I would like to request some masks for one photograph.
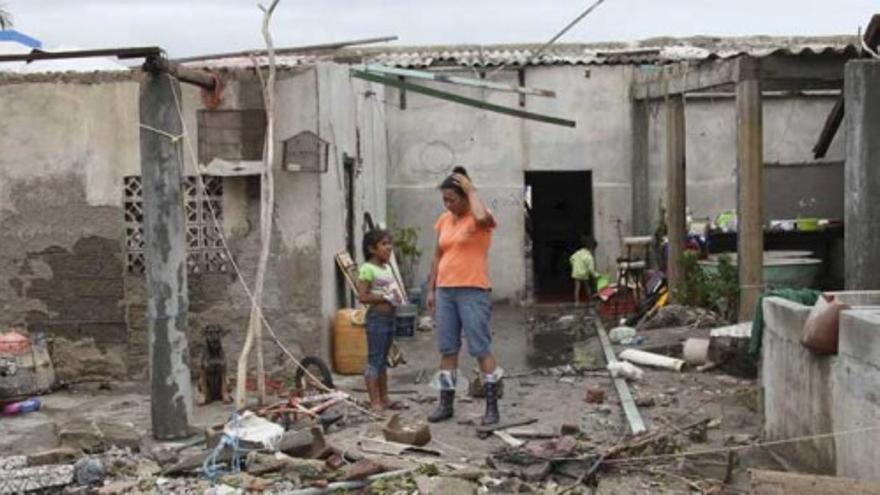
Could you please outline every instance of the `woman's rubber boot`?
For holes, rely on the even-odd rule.
[[[498,387],[497,383],[490,383],[486,382],[484,386],[484,390],[486,402],[486,410],[481,422],[482,425],[493,425],[499,422],[500,419],[498,407]]]
[[[429,415],[427,419],[430,422],[434,423],[444,421],[453,417],[454,413],[454,408],[455,390],[441,390],[440,395],[439,404]]]

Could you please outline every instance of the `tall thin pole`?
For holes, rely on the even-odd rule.
[[[737,153],[738,225],[738,264],[740,291],[739,310],[739,321],[748,321],[752,319],[756,302],[763,289],[763,255],[764,247],[763,230],[764,198],[763,175],[763,118],[761,84],[757,60],[744,56],[740,61],[739,80],[736,85]]]
[[[147,295],[147,319],[150,343],[151,419],[154,437],[164,440],[188,437],[192,402],[190,371],[188,363],[187,326],[188,300],[184,213],[181,190],[182,144],[177,136],[181,136],[182,128],[173,92],[180,92],[177,80],[160,73],[147,73],[146,79],[141,83],[139,105],[141,126],[140,135],[141,166],[144,213],[144,230]]]
[[[686,153],[684,95],[675,95],[668,98],[666,105],[666,165],[668,217],[668,247],[667,270],[668,284],[672,294],[680,287],[683,276],[681,263],[687,231],[686,218]]]

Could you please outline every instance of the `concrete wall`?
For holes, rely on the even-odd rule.
[[[432,227],[443,208],[437,186],[457,163],[467,167],[484,200],[499,220],[490,255],[490,273],[495,298],[520,298],[525,284],[524,225],[523,210],[525,171],[592,170],[595,234],[600,242],[596,260],[602,269],[608,270],[618,253],[618,220],[622,234],[628,234],[631,215],[629,164],[631,149],[629,142],[628,82],[632,68],[623,66],[586,70],[583,66],[528,67],[525,71],[526,85],[556,90],[557,98],[526,97],[525,110],[577,120],[577,127],[573,129],[520,119],[408,93],[405,111],[399,108],[399,91],[388,89],[384,94],[391,157],[388,191],[389,213],[392,223],[419,228],[423,255],[418,279],[426,278],[436,239]],[[437,84],[440,89],[510,107],[518,107],[520,97],[510,94]],[[502,71],[491,78],[498,83],[517,84],[516,71]],[[458,75],[476,77],[472,72],[463,71]]]
[[[323,320],[321,337],[318,341],[323,352],[330,352],[329,328],[337,309],[347,305],[347,298],[339,296],[348,293],[345,283],[336,269],[335,254],[346,249],[346,206],[343,159],[347,156],[354,160],[354,246],[356,252],[350,253],[357,262],[361,262],[360,247],[364,228],[363,224],[364,212],[370,212],[375,222],[386,222],[385,189],[387,154],[384,115],[373,103],[375,92],[381,88],[349,77],[349,67],[335,64],[321,64],[315,69],[318,82],[316,97],[318,116],[317,134],[330,143],[330,152],[328,171],[320,176],[320,231],[321,249],[319,262],[321,272],[320,309]]]
[[[841,312],[839,335],[839,354],[832,356],[815,355],[800,344],[803,326],[812,308],[778,298],[767,298],[763,304],[765,322],[760,373],[764,399],[764,435],[766,440],[778,440],[837,432],[839,436],[793,443],[774,447],[789,459],[808,471],[858,478],[880,479],[876,469],[880,456],[875,453],[880,434],[877,430],[851,431],[868,428],[876,428],[880,419],[880,405],[875,386],[880,377],[880,316],[876,309],[854,309]],[[880,291],[834,293],[840,301],[851,306],[870,306],[880,304]]]
[[[145,379],[147,367],[146,296],[143,277],[126,272],[123,197],[123,177],[140,174],[137,74],[125,76],[38,76],[39,83],[23,78],[2,81],[0,135],[0,328],[17,323],[60,337],[95,337],[100,344],[128,349],[131,372]],[[356,181],[359,233],[363,208],[384,216],[384,174],[386,153],[383,115],[363,106],[363,95],[357,94],[346,70],[333,66],[279,71],[276,93],[275,227],[264,295],[264,313],[281,340],[295,353],[326,353],[327,320],[336,306],[336,268],[331,255],[345,245],[338,203],[344,201],[338,187],[342,153],[362,154],[363,163]],[[189,275],[191,349],[198,353],[203,326],[218,322],[228,331],[225,340],[227,357],[232,364],[244,339],[250,302],[236,275],[232,273]],[[232,254],[248,284],[253,284],[259,250],[259,177],[224,177],[223,225]],[[318,132],[331,144],[330,171],[324,174],[281,171],[282,141],[304,130]],[[262,98],[254,74],[227,72],[221,109],[262,108]],[[185,125],[194,148],[197,137],[196,111],[203,107],[198,89],[183,84],[181,102]],[[267,363],[280,363],[280,351],[266,334]],[[184,146],[185,175],[197,174],[196,162]],[[366,153],[357,149],[357,132],[371,136]],[[325,88],[326,105],[319,105],[319,87]]]
[[[442,208],[436,186],[455,164],[467,165],[485,199],[500,217],[489,262],[496,297],[518,297],[525,284],[524,237],[521,211],[523,172],[545,170],[588,170],[593,173],[594,229],[599,245],[597,259],[600,270],[611,273],[620,250],[619,236],[632,234],[632,120],[629,87],[635,68],[628,66],[539,66],[525,68],[525,85],[556,90],[557,98],[526,97],[526,110],[577,120],[577,128],[571,129],[495,114],[407,92],[405,110],[400,110],[400,92],[387,88],[381,103],[388,115],[390,162],[388,191],[389,213],[393,223],[420,228],[423,257],[418,275],[426,277],[435,241],[431,226]],[[834,100],[826,96],[768,97],[765,101],[765,161],[783,164],[768,174],[768,213],[790,216],[819,214],[839,216],[843,190],[834,190],[841,182],[842,138],[836,138],[828,154],[829,164],[813,164],[811,150]],[[708,217],[736,207],[736,138],[734,100],[728,97],[688,98],[686,106],[688,203],[696,217]],[[658,206],[665,193],[665,113],[661,103],[649,104],[649,216],[652,231],[658,223]],[[437,88],[516,108],[520,98],[509,94],[437,84]],[[788,182],[793,174],[808,185],[799,195],[786,188],[783,195],[772,192],[778,182]],[[516,72],[506,70],[492,76],[495,81],[516,84]],[[794,163],[811,165],[797,170],[782,167]],[[462,70],[458,75],[477,78],[475,72]]]
[[[880,381],[880,315],[875,311],[853,310],[841,314],[838,362],[834,370],[836,387],[831,391],[834,404],[833,419],[836,431],[856,431],[838,438],[836,450],[837,475],[842,476],[880,480],[880,473],[876,468],[880,460],[880,455],[876,447],[880,441],[880,430],[857,431],[861,429],[877,428],[880,423],[880,396],[877,385]],[[875,304],[880,298],[875,298]]]
[[[800,344],[803,326],[812,308],[779,298],[766,298],[763,303],[765,323],[760,373],[764,400],[764,439],[777,440],[833,432],[831,392],[834,378],[832,369],[837,358],[833,356],[817,356]],[[835,442],[829,438],[782,445],[774,448],[809,471],[820,473],[834,474],[835,461]]]
[[[811,153],[825,120],[834,103],[834,97],[818,96],[798,97],[764,97],[764,157],[766,163],[781,164],[764,176],[767,202],[766,214],[790,219],[795,212],[804,216],[826,212],[839,214],[837,203],[842,202],[843,192],[839,164],[843,159],[843,133],[838,133],[823,162],[815,163]],[[695,218],[714,217],[723,211],[736,209],[736,122],[734,98],[721,96],[717,98],[689,97],[686,101],[686,117],[687,202]],[[665,111],[662,101],[650,104],[649,151],[650,208],[652,228],[658,224],[658,204],[665,201]],[[790,176],[795,174],[798,178],[798,188],[776,191],[776,176]],[[809,194],[812,189],[822,190],[825,194],[818,200],[833,206],[816,207],[811,200],[816,194]],[[787,164],[808,164],[812,165],[788,173]],[[837,192],[829,186],[839,186]],[[804,206],[799,208],[798,204],[802,199]],[[829,177],[834,181],[828,185]]]
[[[90,336],[108,345],[125,344],[128,339],[125,308],[120,302],[124,297],[124,257],[122,251],[121,177],[139,169],[137,114],[138,82],[130,80],[115,80],[102,83],[63,83],[45,82],[3,85],[0,94],[0,266],[0,329],[18,322],[34,330],[71,338]]]

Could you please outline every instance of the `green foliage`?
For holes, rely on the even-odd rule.
[[[408,288],[413,286],[415,275],[415,268],[423,252],[418,248],[419,230],[413,227],[398,227],[393,232],[393,242],[396,255],[400,265],[401,275]]]
[[[726,255],[719,257],[716,270],[705,271],[699,264],[697,254],[690,251],[684,251],[681,260],[683,279],[681,285],[674,295],[676,301],[684,305],[704,308],[713,311],[729,321],[733,321],[736,314],[739,290],[737,280],[737,271],[730,257]]]

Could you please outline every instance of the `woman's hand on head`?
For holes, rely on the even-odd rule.
[[[460,174],[454,174],[453,176],[456,184],[463,190],[465,194],[469,194],[475,191],[476,188],[471,180],[467,176]]]

